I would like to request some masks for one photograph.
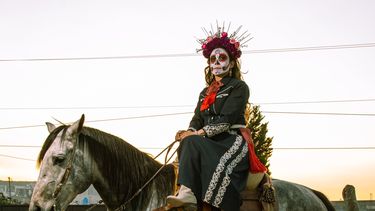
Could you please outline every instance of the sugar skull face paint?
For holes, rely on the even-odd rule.
[[[215,48],[211,53],[209,59],[210,64],[210,68],[212,72],[212,74],[217,75],[221,75],[229,71],[230,61],[228,53],[222,48]]]

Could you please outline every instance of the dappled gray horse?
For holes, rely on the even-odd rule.
[[[92,184],[100,195],[109,210],[115,210],[120,207],[127,211],[138,211],[151,210],[165,205],[165,198],[174,192],[175,173],[173,165],[168,165],[140,192],[140,188],[159,170],[162,165],[147,154],[140,151],[120,138],[93,128],[83,127],[84,115],[80,119],[71,125],[64,125],[56,127],[50,123],[46,123],[50,133],[43,145],[38,158],[38,164],[40,168],[39,177],[34,189],[30,204],[29,211],[65,210],[69,204],[78,194],[83,192]],[[323,194],[300,185],[280,180],[273,180],[278,202],[279,210],[291,211],[298,210],[333,210],[332,206]]]

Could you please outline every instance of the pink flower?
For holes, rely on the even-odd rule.
[[[228,33],[227,35],[227,32],[222,32],[221,37],[223,38],[227,37]]]
[[[234,39],[230,39],[230,42],[231,44],[235,44],[237,41]]]
[[[206,44],[203,44],[202,47],[202,49],[206,49]]]
[[[207,43],[211,41],[212,41],[213,38],[210,36],[208,37],[207,37],[206,41]]]
[[[235,42],[234,44],[236,49],[238,49],[240,47],[240,43],[239,42]]]

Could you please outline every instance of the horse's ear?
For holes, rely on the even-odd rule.
[[[75,122],[69,127],[67,132],[71,134],[75,133],[78,134],[80,133],[83,127],[84,122],[85,118],[84,114],[82,114],[81,118]]]
[[[47,127],[50,134],[54,129],[56,129],[56,126],[53,124],[49,122],[46,122]]]

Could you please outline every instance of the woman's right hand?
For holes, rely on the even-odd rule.
[[[180,141],[189,136],[193,135],[197,135],[197,132],[195,131],[188,130],[183,132],[180,134],[180,140],[179,138]]]
[[[186,130],[180,130],[176,133],[175,138],[176,141],[181,141],[182,137],[182,135],[185,131],[186,133]]]

